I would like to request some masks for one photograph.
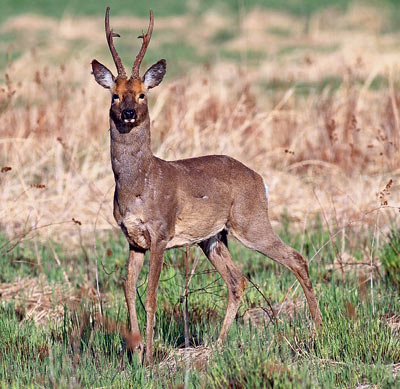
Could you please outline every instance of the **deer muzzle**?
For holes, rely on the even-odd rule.
[[[121,114],[121,119],[126,123],[134,123],[136,119],[137,115],[135,110],[133,109],[124,109]]]

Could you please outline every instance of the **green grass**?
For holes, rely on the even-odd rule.
[[[212,38],[213,43],[218,44],[222,44],[227,42],[233,39],[237,36],[237,34],[234,29],[219,29]]]
[[[267,31],[271,34],[275,35],[279,37],[289,37],[292,35],[292,31],[290,29],[279,27],[272,27],[267,29]]]
[[[240,63],[244,62],[248,65],[251,64],[255,65],[259,65],[262,59],[266,57],[266,54],[260,51],[248,50],[246,52],[242,52],[230,50],[222,50],[217,54],[223,58]]]
[[[333,44],[333,45],[320,46],[306,45],[292,45],[286,46],[280,49],[277,54],[279,56],[290,55],[294,53],[302,53],[306,52],[321,53],[329,53],[334,52],[338,49],[338,45]]]
[[[187,12],[187,3],[181,0],[172,0],[165,2],[155,0],[151,0],[147,2],[139,2],[133,3],[128,0],[120,0],[117,2],[112,2],[108,0],[94,0],[84,2],[77,0],[68,0],[64,1],[58,0],[38,0],[34,1],[22,0],[2,0],[1,4],[0,23],[11,16],[27,13],[34,13],[52,17],[61,18],[66,14],[74,14],[86,16],[92,15],[104,15],[105,7],[110,5],[113,15],[136,15],[144,17],[148,16],[150,7],[154,10],[158,16],[180,15]]]
[[[388,278],[391,282],[398,286],[400,291],[400,231],[393,226],[391,232],[388,237],[388,241],[383,245],[381,249],[382,253],[382,263]]]
[[[271,92],[281,91],[285,91],[291,88],[294,88],[296,95],[307,95],[316,93],[320,93],[326,90],[333,92],[340,88],[345,82],[341,77],[335,76],[328,76],[316,81],[291,81],[276,79],[266,82],[261,82],[260,85],[263,90]],[[370,90],[382,90],[388,87],[388,80],[386,77],[376,76],[368,86]],[[363,78],[354,77],[353,81],[356,85],[360,86],[364,85],[365,81]]]
[[[218,388],[291,387],[297,388],[318,387],[330,388],[353,387],[366,382],[381,387],[397,387],[392,372],[392,365],[400,362],[400,341],[397,333],[386,324],[383,317],[400,311],[398,293],[391,283],[377,276],[374,280],[372,295],[369,288],[362,293],[359,278],[350,271],[343,281],[340,275],[326,270],[336,256],[335,242],[324,247],[310,265],[310,275],[315,286],[324,320],[323,330],[317,335],[311,333],[308,310],[299,309],[292,317],[283,314],[280,321],[261,329],[245,326],[243,315],[250,306],[267,306],[264,297],[249,283],[236,320],[225,345],[220,351],[214,351],[206,369],[193,369],[190,373],[190,387]],[[136,358],[126,351],[125,339],[117,332],[110,332],[96,319],[97,301],[88,299],[82,301],[79,307],[67,307],[64,319],[39,326],[28,320],[21,321],[24,312],[16,308],[17,301],[0,304],[0,387],[63,387],[68,386],[91,387],[173,387],[184,383],[185,367],[180,365],[175,373],[158,365],[171,350],[184,345],[182,310],[180,299],[185,284],[184,269],[184,251],[172,250],[166,253],[160,282],[155,331],[155,350],[156,366],[151,372],[144,369]],[[94,248],[86,247],[88,258],[83,254],[71,254],[52,243],[60,262],[57,266],[50,244],[34,246],[33,242],[17,245],[12,251],[4,236],[0,242],[0,282],[10,282],[19,277],[33,278],[43,274],[50,284],[64,283],[67,275],[72,288],[78,288],[90,281],[94,286],[96,264]],[[206,259],[202,257],[191,284],[188,300],[190,324],[189,329],[191,345],[215,345],[226,305],[226,288]],[[127,323],[127,316],[122,289],[128,247],[123,236],[110,234],[109,238],[97,242],[97,253],[100,291],[107,297],[102,300],[105,315],[118,323]],[[274,304],[282,302],[295,279],[288,270],[232,241],[230,247],[233,257],[240,265],[244,274],[259,286],[265,296]],[[310,224],[304,237],[291,233],[289,218],[284,216],[280,236],[310,258],[329,238],[329,234],[317,219]],[[144,302],[148,266],[145,262],[138,284],[138,292]],[[143,332],[145,324],[145,312],[139,300],[137,306],[139,322]],[[303,298],[303,294],[300,288],[293,299]],[[192,255],[201,255],[197,250]]]
[[[2,0],[0,7],[0,23],[12,16],[25,13],[38,13],[47,16],[61,18],[66,14],[91,15],[103,15],[107,5],[111,6],[114,15],[134,14],[143,17],[147,16],[150,8],[154,10],[157,16],[181,15],[189,12],[202,13],[208,11],[212,8],[237,15],[244,11],[248,11],[255,7],[259,7],[287,12],[308,18],[314,13],[328,7],[334,7],[345,10],[353,0],[337,0],[333,2],[329,0],[288,0],[284,1],[276,0],[220,0],[216,2],[211,0],[204,0],[193,4],[182,0],[171,0],[167,2],[158,0],[151,0],[147,2],[139,2],[133,3],[128,0],[121,0],[114,2],[107,0],[91,0],[84,2],[77,0],[37,0],[33,1],[27,0]],[[387,7],[391,12],[393,19],[392,26],[386,28],[398,29],[398,22],[400,15],[398,11],[398,0],[367,0],[367,3],[381,7]]]
[[[61,17],[66,13],[86,15],[102,15],[106,6],[111,5],[115,14],[134,14],[142,16],[147,16],[149,7],[157,11],[158,16],[162,16],[174,14],[182,14],[187,12],[189,7],[188,3],[182,0],[174,0],[166,2],[154,0],[147,2],[138,2],[134,4],[128,0],[120,0],[116,3],[112,3],[108,0],[102,0],[82,2],[77,0],[58,1],[50,0],[37,0],[34,2],[26,0],[2,0],[2,18],[5,19],[10,15],[28,12],[36,12],[40,9],[40,13],[50,16]],[[219,7],[236,12],[246,9],[250,9],[256,6],[281,10],[300,15],[310,15],[314,12],[332,5],[332,1],[326,0],[287,0],[284,2],[277,0],[249,0],[245,1],[227,0],[221,0],[217,2],[209,0],[205,0],[197,5],[191,6],[191,8],[199,8],[201,12],[207,10],[213,7]],[[336,0],[333,5],[344,10],[351,2],[351,0]]]

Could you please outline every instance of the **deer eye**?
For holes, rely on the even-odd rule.
[[[144,95],[143,93],[139,95],[139,99],[144,99],[145,97],[145,93]]]
[[[114,102],[119,101],[119,95],[117,94],[113,94],[112,97],[112,101]]]

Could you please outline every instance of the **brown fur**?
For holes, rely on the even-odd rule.
[[[148,116],[148,107],[147,102],[146,89],[143,84],[142,81],[137,79],[117,78],[115,81],[114,87],[112,90],[112,96],[116,95],[120,98],[113,100],[110,108],[110,116],[116,125],[121,131],[128,132],[132,129],[132,124],[125,124],[122,119],[122,111],[128,109],[133,109],[136,113],[136,125],[142,123]],[[141,94],[144,98],[140,99]]]
[[[119,95],[121,101],[112,104],[110,111],[111,159],[116,184],[114,200],[114,217],[124,232],[130,245],[130,255],[125,290],[132,332],[139,333],[135,307],[137,277],[143,264],[144,252],[150,249],[150,264],[146,300],[147,325],[146,330],[146,363],[152,363],[152,341],[158,284],[165,250],[169,248],[198,244],[225,281],[228,288],[228,306],[218,341],[222,342],[233,322],[246,285],[246,280],[231,258],[226,244],[226,233],[230,233],[245,245],[283,264],[293,272],[303,287],[313,319],[319,328],[321,321],[321,316],[308,273],[307,261],[296,251],[282,242],[272,229],[268,217],[268,202],[262,177],[238,161],[228,156],[214,155],[175,161],[165,161],[153,156],[150,145],[150,121],[147,105],[147,96],[143,101],[138,101],[138,95],[145,92],[150,80],[145,77],[152,71],[149,88],[158,85],[165,71],[165,61],[161,60],[147,71],[143,79],[119,77],[115,81],[112,92]],[[138,119],[132,124],[120,124],[121,109],[136,109]],[[96,61],[92,67],[97,81],[104,86],[104,67]]]

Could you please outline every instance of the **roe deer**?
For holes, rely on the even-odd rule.
[[[153,155],[150,144],[150,121],[148,109],[148,90],[160,84],[166,72],[166,62],[163,58],[153,65],[140,78],[139,69],[152,35],[154,18],[151,10],[148,30],[139,37],[143,39],[142,46],[134,62],[131,75],[127,76],[121,60],[114,46],[113,38],[120,36],[109,29],[109,7],[107,7],[105,18],[106,37],[118,73],[116,77],[103,65],[96,60],[92,60],[92,69],[96,81],[111,92],[110,124],[111,146],[111,162],[116,184],[114,198],[114,217],[128,240],[130,252],[124,291],[129,314],[131,333],[138,339],[136,352],[143,353],[143,346],[136,313],[136,283],[143,264],[145,252],[150,249],[150,258],[146,302],[146,364],[152,364],[152,343],[158,284],[165,250],[171,248],[198,244],[224,280],[228,289],[228,302],[225,316],[217,343],[222,343],[233,322],[246,286],[246,279],[233,261],[227,246],[227,233],[231,234],[246,246],[282,264],[294,273],[303,288],[315,325],[321,327],[321,315],[308,273],[308,265],[305,258],[286,244],[273,232],[268,216],[268,191],[261,176],[230,156],[213,155],[174,161],[165,161]]]

